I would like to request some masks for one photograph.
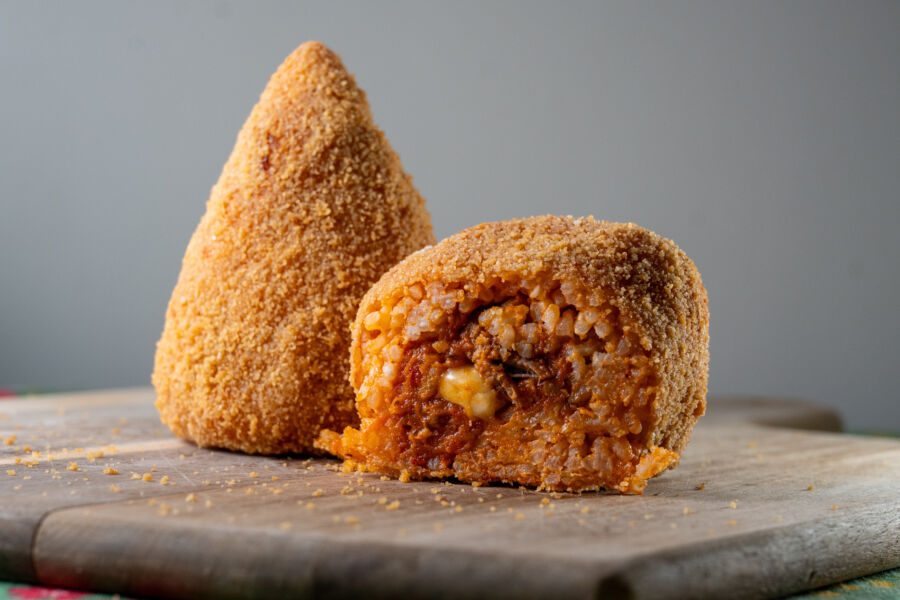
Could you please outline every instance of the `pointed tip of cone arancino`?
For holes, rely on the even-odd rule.
[[[353,75],[348,72],[339,55],[319,41],[307,41],[296,48],[291,54],[287,56],[270,79],[267,90],[272,90],[282,94],[290,90],[313,89],[320,94],[340,99],[348,99],[354,101],[365,101],[365,95],[357,86]]]
[[[321,65],[329,67],[334,70],[346,71],[346,70],[338,54],[320,42],[316,41],[307,41],[296,48],[283,62],[295,66],[303,67],[304,66]]]

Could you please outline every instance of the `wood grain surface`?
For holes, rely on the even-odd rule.
[[[650,482],[644,496],[547,494],[509,486],[483,486],[432,482],[402,483],[372,474],[342,473],[339,461],[301,457],[260,457],[198,448],[174,438],[158,423],[151,390],[139,389],[42,397],[0,402],[0,452],[0,578],[144,596],[241,598],[269,596],[455,598],[611,598],[773,597],[900,565],[900,442],[809,430],[840,427],[834,412],[805,403],[747,398],[713,399],[679,467]]]

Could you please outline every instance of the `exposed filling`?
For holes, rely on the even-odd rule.
[[[595,294],[581,293],[572,285],[550,289],[539,284],[498,286],[473,293],[432,285],[426,290],[413,288],[407,297],[366,317],[365,325],[371,336],[363,342],[367,377],[359,395],[362,426],[358,443],[364,444],[369,465],[382,470],[411,469],[416,476],[456,476],[470,481],[504,480],[556,489],[616,487],[625,491],[640,491],[643,477],[650,477],[674,459],[661,450],[647,456],[645,428],[650,422],[656,379],[649,365],[650,340],[642,340],[619,322],[617,309]]]
[[[446,369],[441,376],[438,391],[439,396],[454,404],[462,407],[469,418],[487,419],[492,418],[501,405],[498,395],[486,378],[482,376],[474,366],[466,366]]]

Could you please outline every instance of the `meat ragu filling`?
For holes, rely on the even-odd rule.
[[[460,291],[431,288],[412,307],[404,298],[387,315],[384,309],[365,321],[374,337],[363,345],[363,353],[378,352],[369,356],[369,375],[359,392],[361,432],[346,431],[341,452],[353,458],[353,445],[361,445],[367,467],[419,477],[455,476],[467,481],[513,481],[555,490],[612,488],[621,491],[641,492],[645,479],[666,468],[678,456],[659,447],[648,450],[643,430],[650,421],[656,378],[649,365],[650,342],[619,324],[617,310],[594,295],[593,302],[565,284],[549,293],[540,293],[541,287],[481,291],[477,298],[465,298]],[[386,339],[381,326],[393,332],[393,339]],[[397,314],[407,316],[400,324]]]

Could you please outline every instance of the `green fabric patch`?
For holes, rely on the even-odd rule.
[[[839,598],[843,600],[859,600],[863,599],[884,600],[900,600],[900,569],[896,569],[852,580],[790,597],[791,600],[809,600],[823,598]]]

